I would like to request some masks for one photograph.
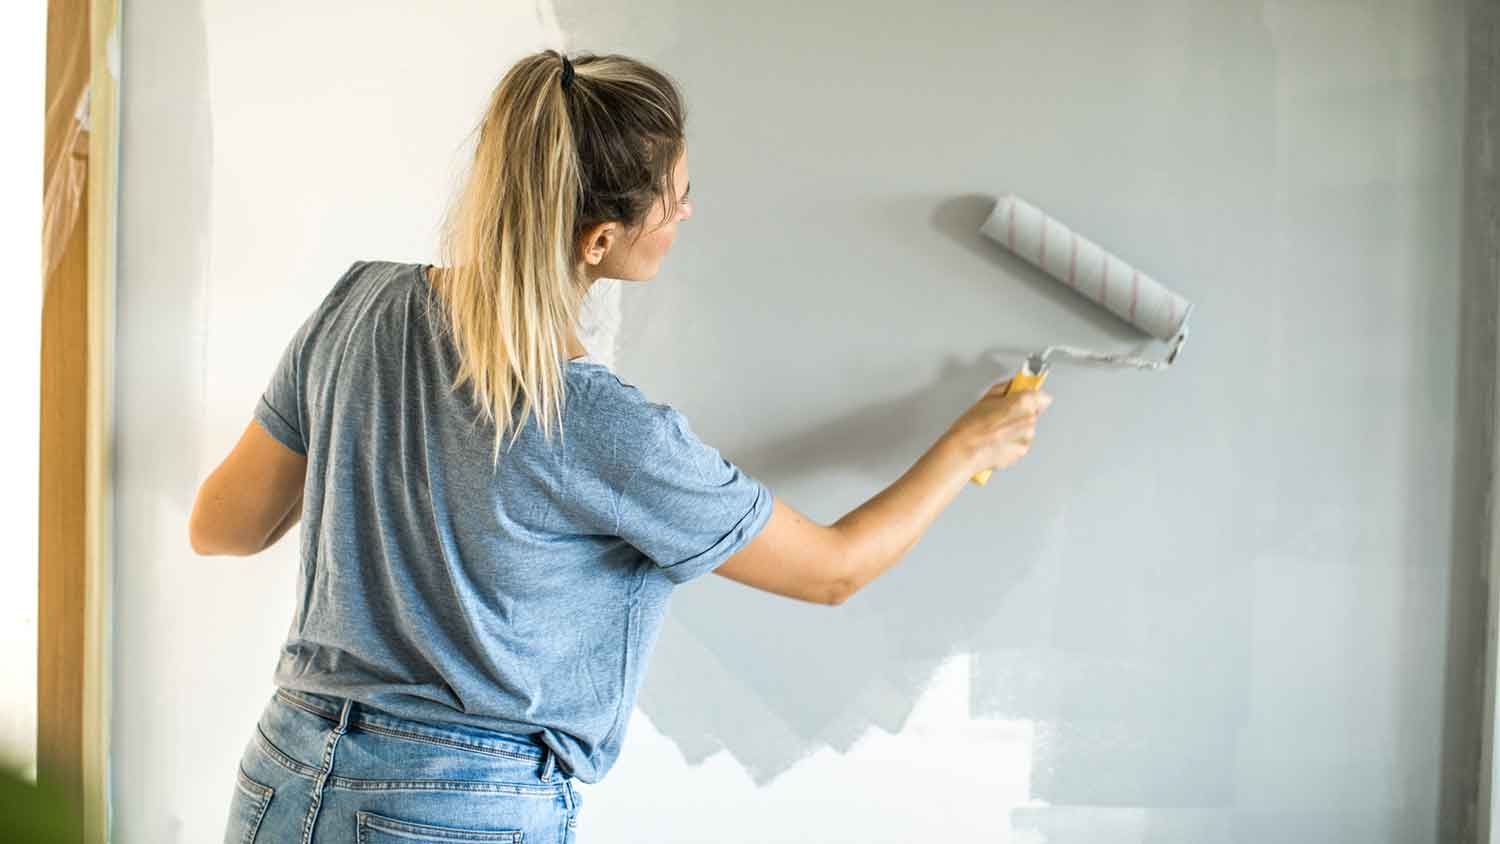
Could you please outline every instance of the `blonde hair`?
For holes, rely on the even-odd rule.
[[[628,56],[580,54],[570,58],[574,72],[568,87],[563,86],[563,55],[548,49],[521,59],[501,79],[477,128],[478,138],[469,172],[443,222],[440,251],[445,267],[431,283],[448,308],[447,332],[454,341],[461,363],[453,388],[472,382],[474,399],[483,417],[496,427],[493,460],[497,466],[505,433],[519,434],[534,408],[549,443],[554,422],[561,429],[566,393],[564,346],[575,327],[589,280],[578,272],[577,241],[590,226],[614,220],[639,239],[650,209],[659,201],[668,202],[666,221],[678,210],[673,171],[684,145],[685,112],[677,88],[668,76]],[[511,418],[518,398],[521,402],[521,420]]]

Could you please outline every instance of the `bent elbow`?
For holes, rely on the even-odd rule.
[[[246,556],[255,552],[247,550],[237,545],[227,543],[215,538],[194,525],[190,525],[189,532],[189,545],[197,556]]]
[[[208,544],[205,540],[197,526],[195,521],[190,519],[188,533],[189,545],[195,554],[202,556],[207,556],[212,553]]]
[[[830,606],[842,606],[858,589],[858,581],[855,575],[858,569],[854,561],[854,549],[846,536],[836,525],[827,529],[830,540],[826,547],[827,559],[833,559],[832,571],[825,565],[825,582],[823,602]]]
[[[853,594],[855,590],[852,584],[846,580],[837,580],[824,589],[823,602],[829,606],[836,607],[843,605]]]

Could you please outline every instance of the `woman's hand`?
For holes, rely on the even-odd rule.
[[[999,382],[988,391],[951,426],[947,434],[963,445],[973,461],[972,472],[976,473],[986,469],[1004,469],[1027,454],[1034,439],[1037,419],[1052,403],[1052,396],[1039,390],[1005,393],[1009,382]]]

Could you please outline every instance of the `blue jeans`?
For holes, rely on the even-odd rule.
[[[278,688],[269,701],[241,758],[224,839],[226,843],[387,844],[502,842],[509,844],[575,844],[579,800],[570,778],[558,771],[551,751],[530,736],[399,718],[345,699]]]

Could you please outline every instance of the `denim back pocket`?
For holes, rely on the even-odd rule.
[[[232,798],[225,841],[243,844],[253,844],[260,825],[273,795],[273,789],[250,778],[241,767],[237,766],[236,789]]]
[[[523,834],[521,830],[502,830],[480,831],[437,826],[392,818],[366,811],[361,811],[357,813],[357,844],[450,844],[468,842],[483,842],[487,844],[523,844]]]

